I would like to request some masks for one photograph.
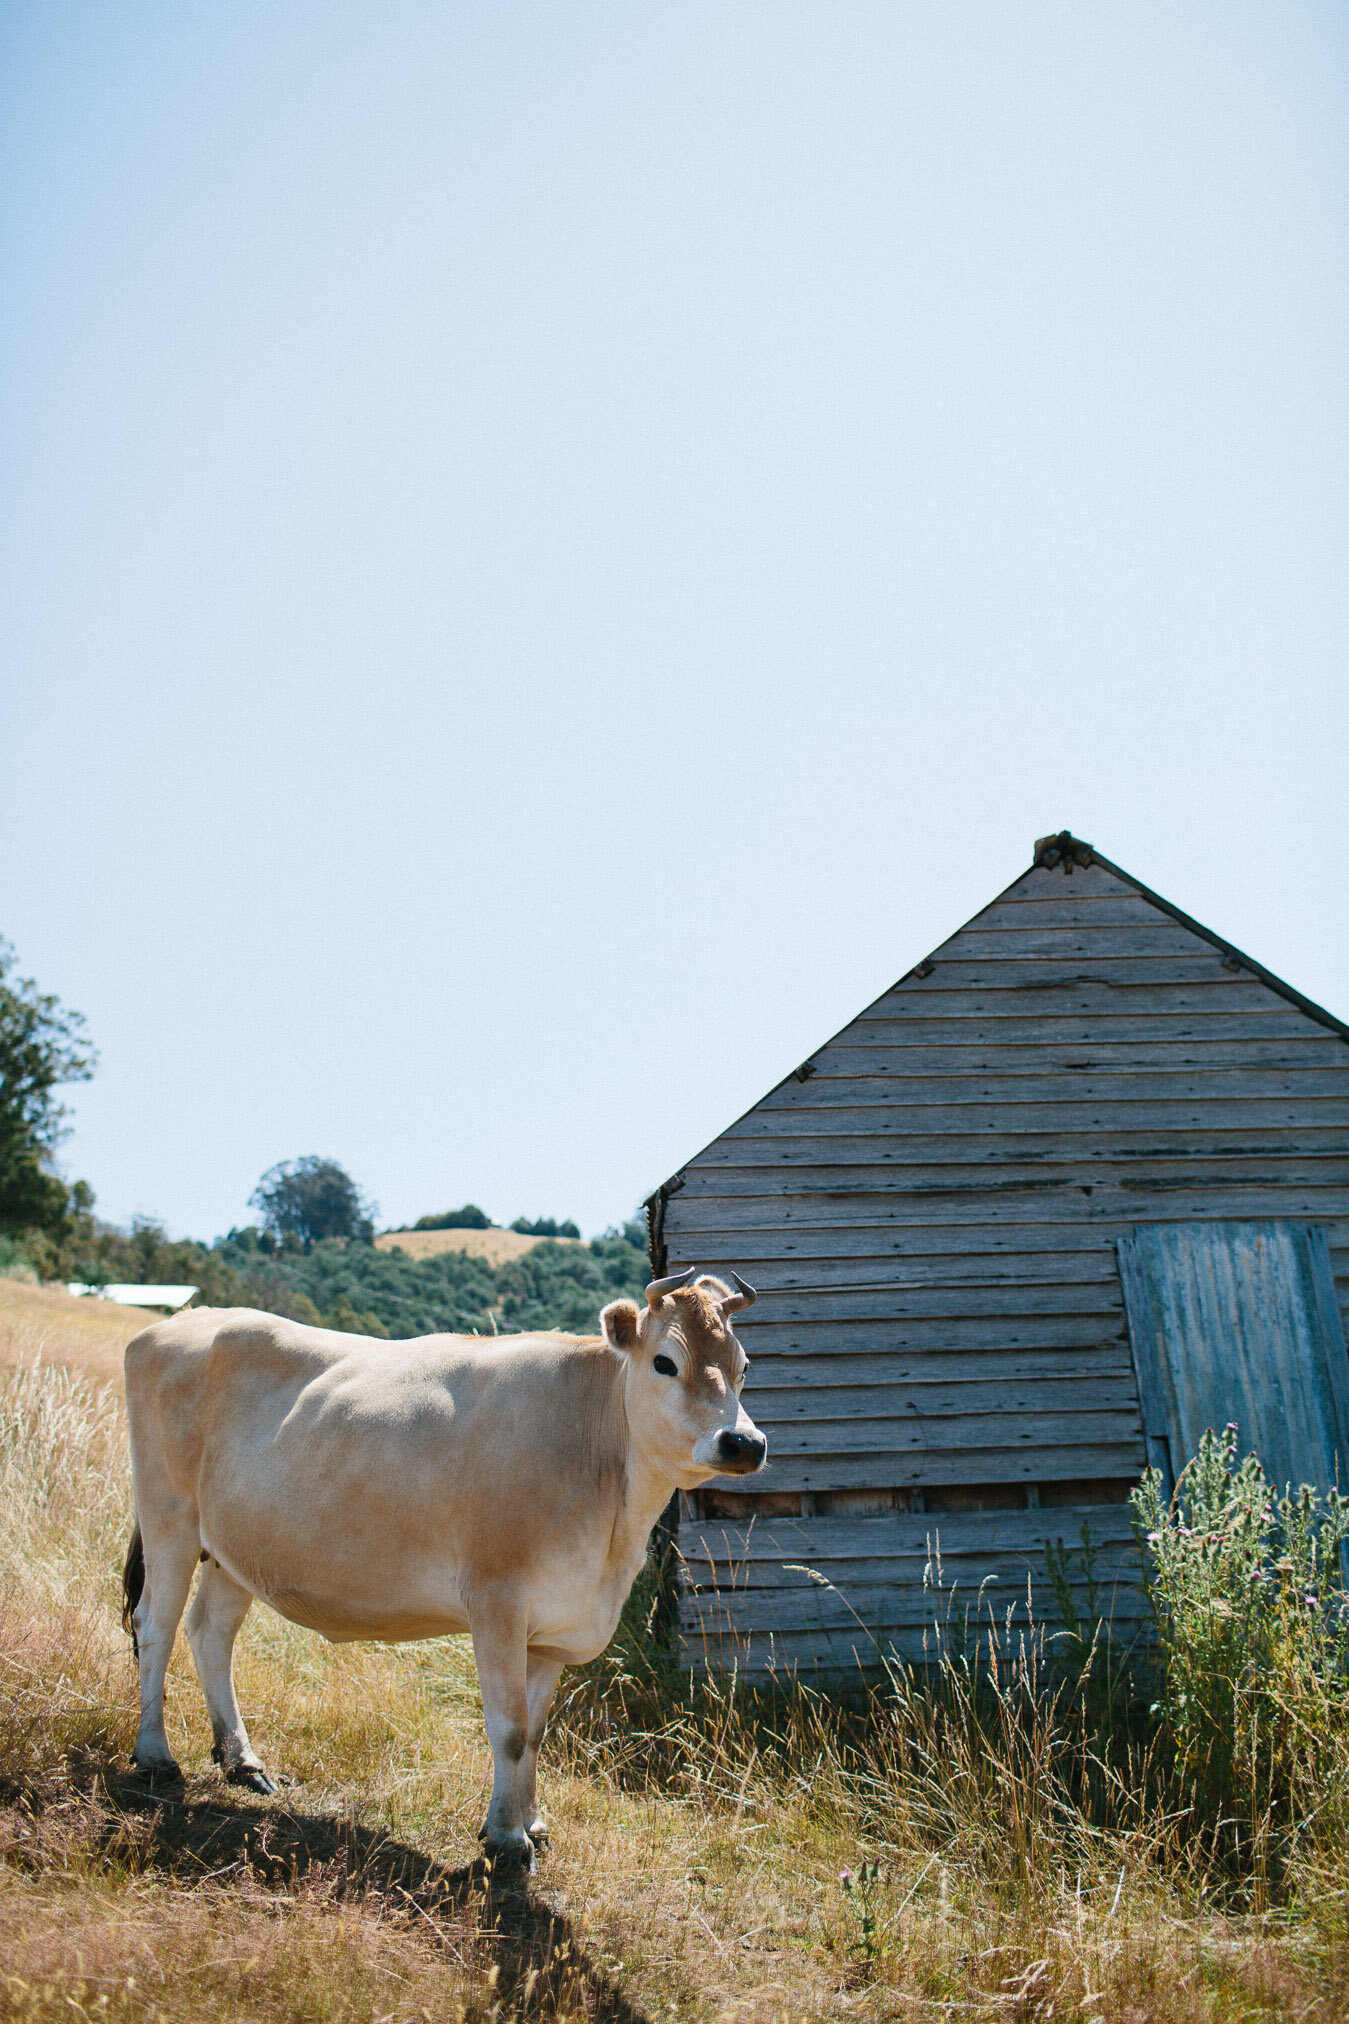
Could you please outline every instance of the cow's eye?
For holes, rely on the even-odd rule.
[[[655,1371],[663,1375],[674,1376],[678,1374],[678,1369],[674,1360],[663,1354],[657,1354],[653,1359],[653,1367]]]

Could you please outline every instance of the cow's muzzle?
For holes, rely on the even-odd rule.
[[[717,1438],[715,1466],[720,1473],[755,1473],[764,1466],[767,1447],[765,1438],[756,1432],[752,1435],[723,1430]]]

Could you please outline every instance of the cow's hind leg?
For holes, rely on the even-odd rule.
[[[520,1803],[519,1772],[527,1745],[529,1724],[526,1635],[523,1622],[509,1606],[481,1613],[471,1627],[483,1701],[485,1722],[494,1762],[494,1780],[491,1801],[482,1833],[489,1855],[503,1862],[533,1869],[533,1845],[526,1831]]]
[[[527,1685],[528,1724],[525,1750],[520,1761],[518,1780],[522,1817],[528,1837],[537,1845],[548,1839],[548,1827],[537,1801],[537,1760],[562,1665],[551,1657],[530,1652],[528,1656]]]
[[[164,1686],[173,1646],[201,1549],[195,1509],[184,1504],[149,1527],[142,1525],[143,1585],[131,1615],[139,1660],[140,1723],[133,1754],[136,1765],[151,1778],[180,1776],[164,1725]]]
[[[211,1720],[214,1742],[213,1755],[230,1781],[262,1794],[273,1793],[277,1788],[252,1749],[238,1705],[233,1681],[232,1662],[235,1639],[254,1597],[213,1560],[207,1560],[186,1623],[186,1633]]]

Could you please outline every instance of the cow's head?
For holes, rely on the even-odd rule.
[[[630,1427],[641,1454],[680,1488],[692,1489],[718,1474],[749,1474],[762,1469],[768,1445],[739,1400],[748,1361],[731,1328],[731,1316],[754,1300],[754,1291],[734,1274],[735,1290],[695,1269],[650,1284],[644,1308],[630,1300],[615,1301],[604,1309],[600,1318],[606,1341],[628,1364],[625,1396]]]

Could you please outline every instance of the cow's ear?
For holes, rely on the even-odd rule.
[[[605,1339],[614,1351],[629,1353],[636,1347],[638,1333],[639,1309],[631,1299],[620,1299],[609,1304],[601,1311],[600,1320]]]

